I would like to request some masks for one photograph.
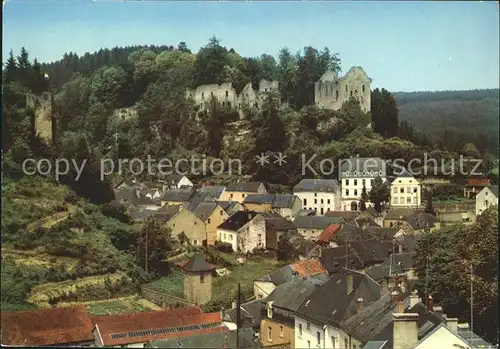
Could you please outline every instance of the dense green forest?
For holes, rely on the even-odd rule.
[[[483,90],[424,92],[414,92],[410,93],[402,92],[393,93],[398,106],[400,120],[409,122],[417,130],[425,134],[434,142],[445,144],[472,142],[482,154],[488,151],[498,156],[499,122],[499,99],[500,93],[498,89],[485,89]]]

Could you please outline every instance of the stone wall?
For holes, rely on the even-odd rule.
[[[207,110],[212,97],[213,97],[224,107],[233,108],[239,112],[241,120],[244,118],[243,111],[246,107],[255,107],[260,108],[263,104],[266,92],[278,91],[279,84],[278,81],[269,81],[262,79],[259,84],[259,90],[254,90],[251,83],[248,83],[239,94],[236,91],[232,84],[233,83],[224,83],[220,85],[216,84],[204,85],[199,86],[195,89],[186,89],[186,98],[192,98],[200,111]]]
[[[52,142],[54,136],[53,132],[54,122],[53,122],[51,94],[47,93],[38,96],[31,94],[26,94],[26,106],[34,111],[34,129],[35,133],[39,135],[43,139],[50,143]]]
[[[315,102],[317,106],[335,110],[339,110],[344,102],[348,101],[350,97],[354,97],[359,100],[361,109],[365,112],[370,112],[371,98],[370,79],[361,67],[352,67],[343,77],[339,77],[335,71],[327,71],[315,85]]]
[[[189,302],[185,299],[173,296],[165,293],[159,292],[143,286],[141,289],[142,296],[146,299],[163,308],[174,308],[182,306],[194,306],[194,304]]]

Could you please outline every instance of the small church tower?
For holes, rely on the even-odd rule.
[[[205,260],[202,253],[197,253],[181,267],[184,273],[184,297],[188,302],[199,305],[203,305],[212,299],[212,275],[214,267]]]

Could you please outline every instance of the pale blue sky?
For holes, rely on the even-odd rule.
[[[288,47],[294,52],[307,45],[318,48],[329,47],[332,52],[339,52],[344,72],[354,65],[361,65],[372,79],[374,87],[384,87],[392,91],[409,91],[487,88],[499,88],[499,7],[497,2],[391,2],[387,1],[353,2],[327,1],[317,2],[235,2],[141,1],[112,2],[64,0],[6,0],[3,19],[3,58],[11,48],[17,53],[22,45],[27,48],[31,56],[43,61],[57,60],[66,52],[72,51],[80,54],[106,47],[146,44],[167,45],[185,41],[194,52],[206,44],[210,36],[215,35],[228,47],[232,47],[243,56],[257,56],[263,53],[276,54],[281,47]]]

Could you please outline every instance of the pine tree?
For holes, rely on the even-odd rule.
[[[426,196],[426,203],[425,212],[430,213],[434,215],[435,215],[435,211],[433,207],[432,202],[433,198],[432,191],[429,191]]]
[[[14,56],[12,49],[9,53],[9,57],[6,62],[5,66],[4,75],[4,83],[10,83],[16,80],[18,71],[18,67],[16,59]]]
[[[369,199],[374,205],[375,210],[379,213],[382,213],[383,204],[389,202],[390,198],[390,190],[386,182],[385,184],[379,175],[373,180],[373,185],[369,193]]]
[[[364,212],[365,210],[366,212],[366,202],[369,200],[367,191],[365,186],[364,185],[362,191],[361,195],[361,199],[359,203],[360,210]]]

